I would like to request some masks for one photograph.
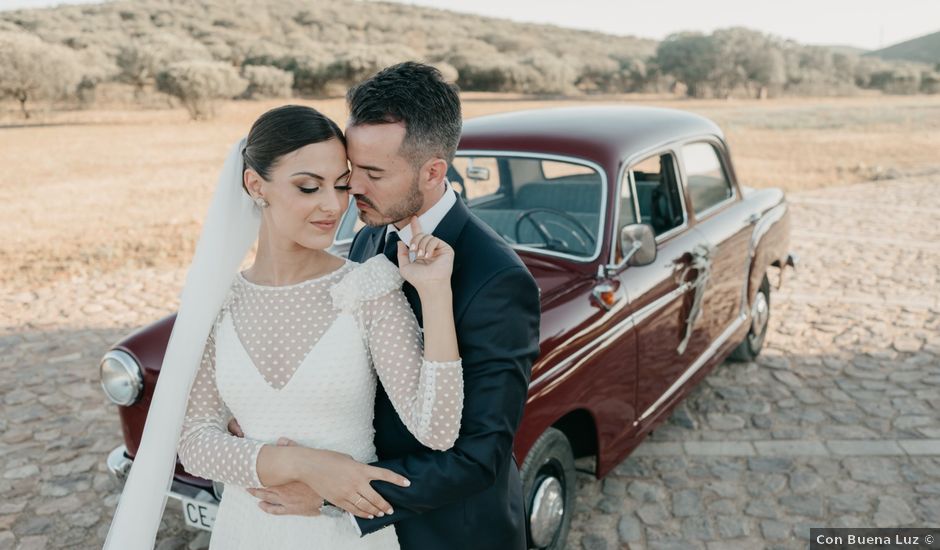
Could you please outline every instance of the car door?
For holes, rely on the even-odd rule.
[[[639,214],[639,221],[653,226],[657,247],[657,259],[650,265],[628,267],[619,274],[630,298],[638,344],[637,360],[638,374],[636,397],[638,416],[634,424],[642,423],[659,409],[677,389],[682,375],[707,344],[698,339],[682,345],[689,308],[688,296],[696,276],[694,265],[695,255],[703,243],[703,237],[689,227],[684,198],[680,185],[675,152],[668,150],[644,158],[628,167],[624,177],[632,193],[633,210]]]
[[[704,260],[707,277],[700,305],[699,319],[695,330],[707,335],[710,342],[726,338],[725,333],[742,313],[743,292],[747,274],[746,258],[749,240],[755,220],[733,186],[724,148],[718,140],[702,140],[684,144],[679,150],[680,174],[691,214],[695,221],[695,230],[701,234],[708,249],[708,257]]]

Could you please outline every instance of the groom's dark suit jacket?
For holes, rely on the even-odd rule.
[[[394,515],[369,520],[356,519],[364,535],[395,522],[402,550],[526,549],[523,494],[518,470],[512,451],[514,435],[522,416],[533,362],[539,352],[540,295],[534,279],[514,251],[482,221],[471,213],[458,195],[457,201],[432,233],[453,247],[455,254],[452,282],[455,322],[464,376],[464,403],[460,433],[453,449],[435,452],[419,443],[401,422],[380,382],[377,392],[374,424],[378,461],[374,465],[399,472],[411,481],[411,487],[402,488],[383,482],[373,482],[373,487],[394,507]],[[383,252],[386,229],[365,227],[355,237],[348,257],[358,263]],[[421,324],[421,308],[415,289],[406,282],[403,289]]]

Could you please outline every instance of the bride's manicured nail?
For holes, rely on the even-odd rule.
[[[380,517],[384,517],[386,515],[382,512],[379,512],[378,516]]]
[[[373,515],[369,515],[369,518],[370,520],[375,518],[374,517]]]
[[[387,515],[392,515],[394,512],[392,508],[389,508],[387,513],[389,514]]]

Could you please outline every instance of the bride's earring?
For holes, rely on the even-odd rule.
[[[268,201],[265,198],[261,197],[257,197],[253,199],[255,200],[254,201],[259,207],[264,208],[268,207],[269,205]]]

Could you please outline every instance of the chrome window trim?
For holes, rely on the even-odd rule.
[[[721,144],[710,136],[698,139],[683,143],[679,150],[680,155],[682,155],[682,148],[699,143],[706,143],[712,146],[719,161],[726,183],[730,187],[732,192],[730,196],[715,204],[707,208],[700,213],[694,211],[694,204],[692,205],[692,211],[697,221],[700,221],[708,217],[714,212],[737,200],[738,194],[736,187],[730,179],[723,154],[714,148],[716,144]],[[688,191],[688,182],[683,155],[681,158],[681,177],[684,190]]]
[[[521,250],[541,255],[556,257],[572,260],[579,263],[592,263],[599,258],[603,245],[603,228],[606,221],[606,213],[608,193],[608,189],[606,172],[596,162],[577,157],[544,153],[520,151],[490,150],[467,149],[457,151],[454,157],[488,156],[497,157],[497,156],[529,159],[548,160],[563,162],[584,166],[593,169],[601,176],[601,200],[595,249],[593,255],[588,257],[541,249],[511,243],[507,243],[515,250]]]
[[[677,144],[681,145],[685,140],[677,140],[640,152],[629,157],[622,163],[617,180],[617,198],[621,196],[624,177],[632,166],[655,155],[672,154],[676,160],[673,167],[677,182],[680,186],[680,201],[682,206],[683,224],[654,237],[657,247],[663,241],[676,234],[680,233],[689,227],[689,216],[687,207],[685,203],[684,188],[679,170],[678,156],[675,150]],[[620,199],[615,202],[615,210],[611,251],[609,256],[608,263],[614,271],[622,269],[628,260],[624,260],[615,264],[616,248],[619,237],[617,231],[620,215]],[[630,187],[631,197],[634,208],[633,215],[634,223],[642,223],[639,207],[635,181],[631,171],[628,178]]]

